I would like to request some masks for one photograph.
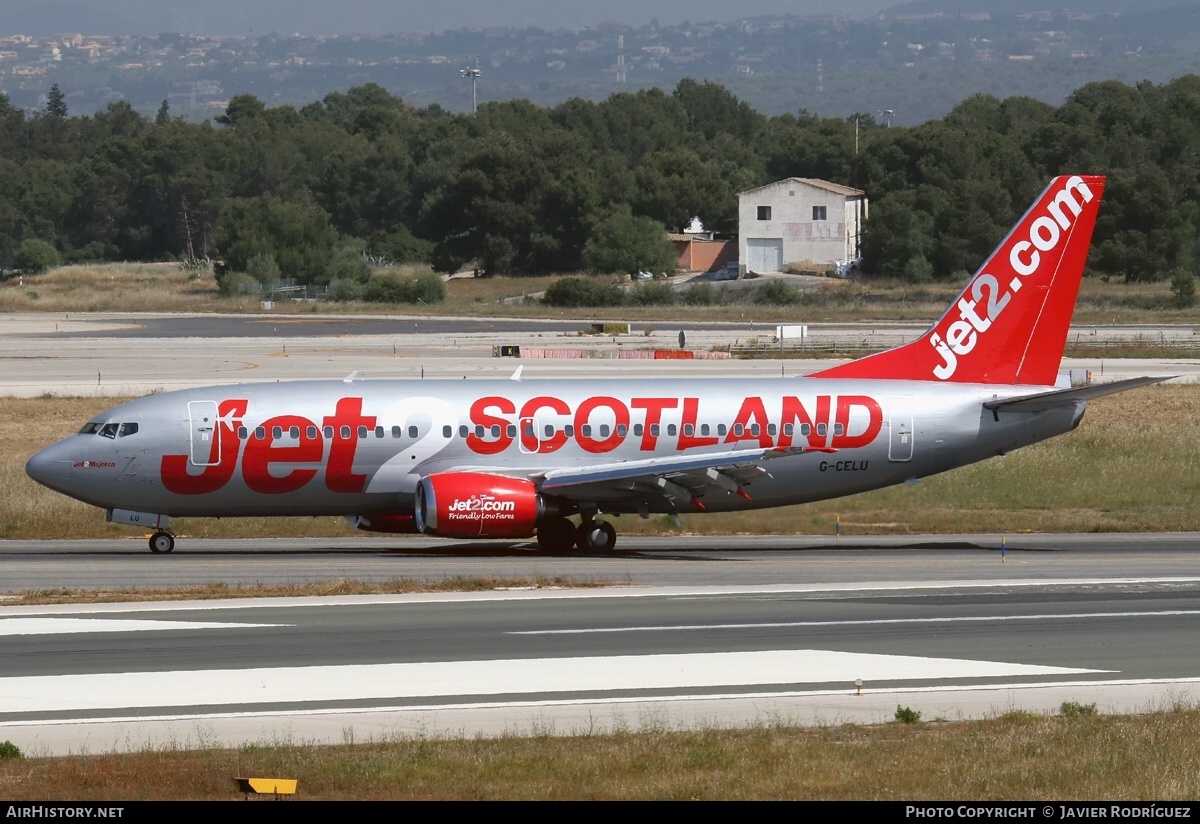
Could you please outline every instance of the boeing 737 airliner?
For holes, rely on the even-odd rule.
[[[610,551],[617,540],[610,516],[714,512],[782,506],[847,495],[944,472],[1067,432],[1079,424],[1088,400],[1166,378],[1148,377],[1071,389],[1056,381],[1105,181],[1096,175],[1055,178],[933,327],[912,343],[799,378],[667,380],[316,381],[211,387],[160,394],[117,406],[86,423],[78,433],[40,451],[26,464],[29,476],[54,490],[104,509],[112,522],[151,528],[150,550],[170,553],[175,543],[168,519],[181,516],[344,515],[357,528],[464,538],[535,539],[545,552]]]

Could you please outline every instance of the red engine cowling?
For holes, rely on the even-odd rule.
[[[473,472],[451,472],[427,476],[419,482],[416,492],[416,526],[422,533],[454,538],[523,538],[532,536],[538,523],[546,514],[546,502],[537,492],[534,484],[527,480]]]

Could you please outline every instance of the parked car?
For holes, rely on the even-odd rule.
[[[715,271],[714,276],[714,280],[734,280],[738,279],[740,275],[739,268],[739,263],[736,261],[731,261]]]
[[[839,277],[844,278],[850,277],[860,271],[861,263],[861,258],[847,259],[837,259],[834,267]]]

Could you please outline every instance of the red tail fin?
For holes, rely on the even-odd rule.
[[[1106,179],[1098,176],[1062,176],[1053,181],[974,276],[947,311],[920,339],[903,346],[815,373],[813,377],[906,379],[970,383],[1051,385],[1055,383]]]

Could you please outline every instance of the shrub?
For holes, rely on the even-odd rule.
[[[365,252],[365,246],[361,241],[353,240],[344,240],[338,243],[325,271],[326,280],[330,282],[337,280],[350,280],[365,283],[371,278],[372,271],[370,265],[364,256]]]
[[[903,271],[903,276],[905,281],[916,284],[930,282],[933,277],[933,267],[924,256],[919,254],[910,258],[905,265]]]
[[[434,243],[415,237],[405,226],[397,226],[391,232],[378,234],[372,238],[372,252],[381,256],[394,263],[429,263],[432,258]]]
[[[431,304],[443,301],[446,295],[446,287],[444,281],[437,275],[431,272],[422,274],[413,279],[403,279],[393,273],[383,273],[370,279],[362,293],[362,298],[370,302],[383,303],[418,303]]]
[[[272,256],[260,254],[251,257],[246,264],[246,274],[261,284],[271,284],[280,281],[280,268]]]
[[[677,300],[677,296],[670,284],[665,282],[646,282],[637,284],[628,294],[627,301],[630,305],[641,306],[665,306],[674,305]]]
[[[365,290],[364,285],[356,281],[348,280],[335,280],[329,284],[327,295],[328,299],[337,302],[348,302],[363,299]]]
[[[547,305],[561,307],[613,307],[623,305],[624,293],[617,284],[598,282],[589,278],[576,276],[563,278],[555,281],[546,289],[543,301]]]
[[[0,760],[9,759],[19,759],[24,757],[18,747],[9,740],[0,742]]]
[[[378,303],[400,303],[409,302],[409,290],[405,282],[397,275],[393,273],[381,273],[368,281],[361,293],[363,299],[369,302]],[[338,285],[354,281],[337,280]]]
[[[1170,289],[1173,295],[1172,306],[1179,308],[1188,308],[1196,303],[1196,278],[1192,273],[1183,268],[1177,268],[1172,275],[1170,283]]]
[[[257,280],[244,272],[237,272],[229,271],[217,276],[217,281],[219,292],[222,296],[228,297],[246,293],[260,284]]]
[[[800,294],[783,280],[774,279],[768,281],[756,289],[754,295],[754,302],[758,304],[780,306],[793,305],[800,302]]]
[[[717,305],[719,298],[719,293],[716,287],[710,283],[698,283],[681,292],[679,296],[682,302],[688,305],[699,306],[706,306]]]
[[[1060,715],[1069,718],[1087,717],[1095,715],[1098,707],[1095,703],[1087,704],[1083,704],[1073,701],[1064,701],[1060,706]]]
[[[908,707],[903,707],[898,705],[894,716],[895,722],[903,724],[916,724],[920,722],[921,718],[921,713]]]
[[[408,281],[410,285],[411,295],[411,302],[421,302],[427,304],[438,303],[445,300],[447,293],[446,283],[439,275],[433,272],[425,272]]]
[[[60,265],[61,259],[58,251],[50,242],[33,238],[22,242],[14,256],[14,264],[16,268],[30,272],[39,273]]]

